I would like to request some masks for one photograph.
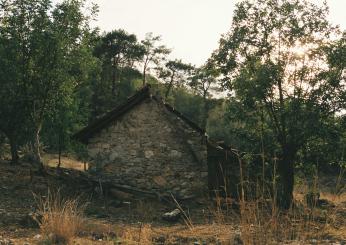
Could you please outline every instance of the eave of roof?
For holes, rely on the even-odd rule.
[[[130,110],[135,106],[140,103],[145,99],[150,97],[150,87],[151,86],[147,85],[130,97],[125,102],[106,114],[102,117],[96,120],[72,136],[72,138],[77,140],[83,143],[87,143],[87,140],[93,135],[109,125],[112,122]]]
[[[181,119],[188,125],[193,129],[203,135],[205,135],[205,130],[204,130],[173,107],[167,103],[164,102],[156,96],[152,96],[150,92],[150,85],[146,85],[132,96],[127,99],[127,101],[122,104],[111,111],[107,113],[102,117],[96,120],[72,136],[72,138],[77,140],[85,144],[87,143],[89,138],[104,128],[137,105],[146,99],[152,97],[156,101],[163,104],[166,109]]]

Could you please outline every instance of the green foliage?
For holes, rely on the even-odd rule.
[[[167,98],[174,87],[182,87],[186,86],[194,70],[194,68],[191,64],[187,64],[179,60],[175,59],[177,60],[171,60],[166,63],[164,67],[157,67],[158,77],[163,80],[167,87],[165,94],[165,98]]]
[[[83,13],[83,1],[65,1],[53,7],[49,0],[35,1],[12,0],[4,12],[0,28],[1,34],[0,50],[5,54],[1,60],[1,73],[6,76],[6,86],[1,88],[1,93],[8,93],[7,101],[2,104],[1,110],[6,111],[6,116],[14,121],[13,126],[16,130],[2,127],[7,136],[11,139],[14,130],[20,137],[27,136],[26,142],[31,142],[37,162],[41,162],[39,154],[40,143],[39,138],[43,123],[46,118],[52,117],[59,118],[58,128],[62,127],[66,118],[61,118],[61,114],[56,114],[65,110],[71,103],[71,97],[74,91],[88,76],[89,67],[93,64],[93,60],[89,47],[89,17]],[[20,142],[17,136],[15,140],[16,144]],[[8,121],[3,119],[2,123]],[[19,99],[19,103],[15,102]]]
[[[171,50],[166,47],[166,46],[157,44],[161,41],[161,36],[154,36],[153,33],[147,33],[144,40],[141,41],[141,45],[142,44],[144,49],[143,66],[143,85],[147,84],[146,83],[146,75],[148,70],[149,72],[151,64],[153,64],[157,67],[158,67],[166,60],[166,56],[170,54]]]
[[[219,70],[223,75],[224,86],[231,92],[230,103],[230,118],[231,127],[235,125],[238,129],[231,133],[237,140],[242,137],[257,151],[264,147],[254,142],[263,142],[268,154],[278,154],[279,158],[278,171],[280,175],[282,189],[280,194],[284,206],[288,207],[292,198],[294,169],[294,164],[300,151],[313,143],[316,138],[326,139],[325,131],[330,131],[325,122],[329,120],[335,121],[336,113],[341,111],[344,106],[345,86],[340,76],[340,68],[343,64],[338,57],[343,54],[342,48],[342,42],[329,46],[329,37],[332,33],[336,34],[333,27],[329,24],[326,17],[328,10],[326,6],[319,7],[305,0],[271,0],[265,1],[261,0],[253,1],[245,0],[238,3],[234,14],[232,26],[230,32],[221,38],[219,48],[213,55],[214,62]],[[336,63],[338,72],[332,71]],[[325,63],[329,60],[329,67]]]
[[[133,95],[136,90],[138,86],[138,80],[141,80],[141,73],[133,68],[121,68],[122,79],[116,84],[118,93],[115,96],[112,91],[112,84],[109,80],[105,80],[101,79],[93,81],[89,88],[92,94],[90,106],[91,113],[90,120],[93,120],[98,117],[109,111],[126,100],[129,96]]]
[[[177,88],[177,89],[173,91],[170,98],[169,99],[169,103],[173,105],[180,112],[185,115],[194,122],[198,124],[198,125],[202,125],[202,121],[204,120],[203,109],[203,98],[190,93],[190,92],[183,88]]]
[[[144,47],[137,41],[137,37],[133,34],[129,34],[123,30],[114,30],[99,37],[94,48],[94,54],[99,60],[101,66],[100,77],[94,80],[90,88],[93,94],[92,97],[91,107],[92,113],[91,119],[94,119],[112,109],[117,105],[122,102],[130,95],[134,92],[134,80],[141,78],[141,73],[135,69],[135,65],[141,61],[146,51]]]
[[[201,95],[203,99],[203,106],[200,119],[201,119],[200,124],[203,129],[206,129],[208,115],[210,108],[210,101],[207,100],[212,97],[212,93],[217,91],[217,86],[219,82],[216,78],[219,76],[219,72],[215,68],[212,63],[207,63],[207,64],[196,69],[195,70],[190,82],[189,81],[189,85],[193,90],[196,94]]]

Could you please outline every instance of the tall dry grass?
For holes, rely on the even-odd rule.
[[[77,236],[84,226],[86,222],[86,220],[83,214],[84,208],[80,203],[78,198],[72,199],[66,199],[62,198],[59,191],[54,194],[48,191],[48,196],[45,198],[36,198],[38,205],[38,217],[41,217],[37,221],[41,230],[42,234],[44,238],[55,244],[67,244],[73,238]]]
[[[324,239],[328,233],[328,229],[332,226],[334,221],[331,217],[335,217],[337,209],[333,208],[322,209],[318,207],[318,201],[320,190],[318,185],[319,181],[317,171],[313,178],[312,184],[305,194],[305,197],[313,196],[312,198],[299,200],[294,199],[291,207],[287,210],[280,209],[277,205],[278,201],[277,190],[275,162],[274,166],[272,182],[270,185],[271,190],[267,190],[264,186],[268,186],[260,181],[251,184],[243,179],[242,170],[242,162],[239,158],[240,176],[240,184],[239,213],[235,218],[238,219],[241,233],[241,239],[244,244],[264,244],[281,243],[291,241],[307,242],[313,240],[319,241]],[[218,216],[215,217],[219,220],[228,220],[224,217],[220,219],[220,210],[219,205],[220,201],[217,201],[216,207]],[[265,182],[263,176],[261,181]],[[255,192],[253,187],[255,184]]]
[[[124,243],[124,244],[135,245],[140,245],[138,244],[144,245],[148,245],[153,244],[153,231],[150,224],[141,224],[139,228],[140,229],[134,229],[128,228],[123,231],[120,237],[120,241]]]

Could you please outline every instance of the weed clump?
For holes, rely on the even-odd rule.
[[[44,199],[40,198],[36,198],[38,203],[39,211],[39,215],[40,219],[37,219],[37,221],[41,230],[42,234],[45,238],[47,240],[54,244],[66,244],[73,238],[78,235],[84,225],[86,220],[83,215],[84,206],[79,205],[79,199],[65,199],[61,197],[59,192],[53,194],[49,192],[47,197]]]

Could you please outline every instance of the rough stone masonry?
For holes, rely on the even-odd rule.
[[[208,184],[207,149],[206,136],[195,130],[177,115],[168,110],[164,104],[148,96],[140,103],[102,129],[91,136],[88,140],[87,146],[90,158],[90,171],[98,173],[102,178],[110,180],[114,183],[156,192],[163,195],[172,193],[177,198],[187,198],[199,195],[206,192]]]

